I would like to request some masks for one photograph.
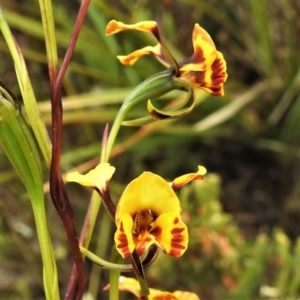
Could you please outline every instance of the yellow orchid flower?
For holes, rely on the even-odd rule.
[[[163,178],[150,172],[145,172],[137,178],[130,182],[124,191],[120,199],[116,209],[116,220],[117,230],[115,234],[115,241],[117,249],[124,259],[129,257],[134,250],[140,256],[144,254],[150,246],[154,244],[160,247],[166,253],[176,257],[181,256],[187,248],[188,240],[188,233],[186,225],[181,221],[181,210],[180,203],[172,187],[177,185],[179,181],[181,186],[193,180],[202,180],[205,172],[203,166],[198,173],[192,173],[174,180],[175,184],[166,182]]]
[[[156,22],[152,21],[145,21],[130,25],[113,20],[108,23],[106,30],[106,35],[110,35],[127,30],[136,30],[148,32],[154,35],[158,42],[158,44],[154,46],[148,46],[133,52],[125,56],[117,56],[121,63],[125,65],[133,65],[142,55],[153,55],[164,65],[168,68],[172,66],[175,67],[175,74],[176,76],[187,80],[194,87],[202,89],[208,93],[215,96],[223,96],[224,92],[223,85],[227,78],[226,67],[226,63],[221,52],[217,51],[215,45],[210,36],[199,24],[195,24],[192,36],[194,51],[192,56],[182,61],[177,63],[167,47],[160,33]]]
[[[180,256],[185,252],[188,242],[188,233],[186,225],[181,220],[181,210],[179,201],[174,191],[164,179],[157,175],[150,172],[144,172],[142,175],[130,182],[123,193],[117,206],[116,217],[117,230],[115,234],[115,241],[117,249],[124,258],[129,257],[135,249],[139,256],[143,255],[152,244],[158,245],[167,253],[174,256]]]
[[[148,295],[148,299],[151,300],[200,300],[198,296],[195,294],[190,292],[182,291],[176,291],[172,293],[165,291],[161,291],[156,289],[150,288],[150,295]],[[139,299],[141,298],[140,290],[140,286],[137,280],[132,278],[121,276],[119,279],[119,290],[132,293],[133,294]],[[103,289],[105,290],[109,289],[109,286],[107,286]]]

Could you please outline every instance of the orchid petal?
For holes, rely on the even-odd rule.
[[[192,37],[193,44],[194,48],[194,52],[192,56],[185,60],[179,63],[180,71],[204,71],[210,68],[217,56],[217,53],[215,45],[209,34],[203,28],[198,25],[200,24],[195,24]]]
[[[67,174],[66,177],[66,181],[71,182],[76,182],[84,186],[88,186],[90,187],[97,188],[101,191],[105,190],[108,183],[115,171],[115,167],[109,165],[111,164],[108,163],[101,163],[93,169],[87,173],[88,174],[83,175],[76,171],[77,172],[72,172]]]
[[[203,89],[208,93],[217,96],[223,96],[224,92],[223,85],[227,78],[226,67],[226,63],[221,52],[217,52],[217,56],[210,68],[205,71],[195,71],[197,70],[182,72],[181,76],[190,82],[194,87]]]
[[[201,166],[198,166],[198,170],[197,173],[191,173],[183,175],[174,179],[174,181],[170,183],[171,187],[175,190],[179,189],[180,188],[190,182],[196,180],[203,180],[204,176],[206,173],[207,172],[205,167]]]
[[[133,238],[132,232],[133,224],[133,220],[131,216],[127,214],[128,215],[123,215],[121,219],[117,228],[117,230],[114,237],[116,245],[116,248],[123,258],[125,258],[129,257],[134,250],[135,248],[135,244]]]
[[[127,65],[133,65],[141,56],[148,55],[152,55],[157,58],[159,62],[163,64],[164,66],[169,67],[170,65],[162,51],[160,44],[155,45],[157,46],[147,46],[138,50],[135,51],[125,56],[117,56],[117,57],[122,64]]]
[[[173,256],[178,257],[184,253],[187,248],[188,242],[188,235],[187,226],[183,223],[178,215],[171,213],[165,213],[158,216],[154,223],[152,232],[150,233],[154,235],[158,245],[164,250],[164,252]]]
[[[154,21],[145,21],[139,22],[135,24],[124,24],[123,22],[119,22],[115,20],[111,20],[108,24],[106,28],[106,35],[111,35],[122,31],[129,30],[135,30],[144,31],[152,33],[154,33],[158,30],[157,23]]]

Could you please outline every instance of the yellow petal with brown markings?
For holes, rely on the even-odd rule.
[[[133,222],[133,218],[129,215],[123,215],[118,226],[117,225],[117,230],[115,233],[114,239],[116,244],[116,248],[123,258],[125,258],[129,257],[134,250],[135,249],[135,245],[132,234]]]
[[[187,226],[183,223],[178,215],[170,213],[164,213],[157,218],[154,223],[153,229],[150,233],[154,235],[158,245],[164,250],[164,252],[173,256],[178,257],[184,253],[187,248],[188,242],[188,235]]]

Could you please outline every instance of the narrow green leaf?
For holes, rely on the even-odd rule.
[[[44,203],[43,186],[43,182],[40,159],[38,153],[34,140],[29,129],[18,108],[10,101],[5,98],[0,93],[0,141],[7,156],[23,182],[27,190],[30,197],[36,224],[41,253],[43,262],[43,279],[46,297],[48,299],[59,299],[59,293],[57,279],[57,273],[55,260],[48,229]]]
[[[19,84],[23,98],[25,108],[35,135],[44,157],[46,162],[48,166],[50,166],[51,148],[51,144],[49,136],[45,125],[41,119],[38,109],[37,104],[30,80],[28,74],[26,66],[21,51],[18,46],[11,32],[0,7],[0,30],[1,30],[8,47],[13,59]]]

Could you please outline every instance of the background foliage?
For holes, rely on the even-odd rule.
[[[172,290],[178,289],[195,291],[203,299],[294,299],[300,296],[300,278],[299,265],[300,243],[297,238],[300,232],[299,169],[300,113],[300,38],[300,4],[295,1],[267,0],[224,1],[208,0],[121,1],[93,0],[63,85],[65,121],[62,167],[65,172],[79,166],[82,171],[90,169],[98,160],[102,132],[106,122],[112,122],[120,104],[132,87],[163,68],[150,57],[144,58],[133,67],[123,67],[114,56],[124,54],[154,42],[146,33],[128,32],[105,38],[105,27],[110,18],[130,23],[148,19],[157,21],[168,43],[178,59],[190,56],[192,52],[191,34],[194,23],[199,22],[210,34],[227,61],[229,77],[223,98],[215,98],[201,92],[197,94],[197,106],[191,114],[179,120],[155,123],[142,128],[122,128],[111,163],[118,168],[111,187],[117,200],[124,186],[144,170],[150,170],[170,180],[181,174],[195,170],[198,164],[206,165],[209,173],[204,182],[192,184],[181,191],[185,219],[189,224],[191,240],[187,253],[180,259],[167,258],[162,253],[148,271],[151,287]],[[42,297],[42,287],[38,249],[30,206],[25,190],[0,148],[0,278],[1,299],[38,299]],[[24,54],[43,119],[50,126],[49,86],[43,34],[38,5],[29,1],[3,0],[4,14]],[[48,207],[49,224],[58,262],[61,289],[64,290],[70,270],[69,250],[61,224],[49,200]],[[59,51],[62,56],[66,48],[80,1],[53,1]],[[12,61],[4,41],[0,36],[0,76],[4,83],[20,98]],[[68,188],[75,213],[78,231],[82,224],[90,191],[71,185]],[[99,238],[111,237],[103,221],[99,227]],[[101,275],[100,291],[107,282],[107,272],[103,271]],[[132,113],[136,116],[143,116],[146,108],[142,106]],[[89,290],[97,289],[98,282],[89,281]],[[98,234],[91,246],[95,247]],[[181,97],[175,93],[169,97]]]

